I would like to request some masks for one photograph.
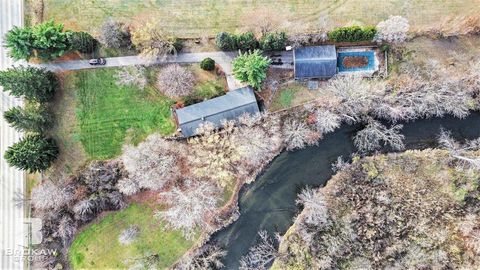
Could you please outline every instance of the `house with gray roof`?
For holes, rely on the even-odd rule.
[[[259,109],[254,91],[251,87],[248,86],[227,92],[225,95],[208,100],[182,108],[174,110],[174,114],[181,132],[184,137],[190,137],[196,135],[196,131],[200,124],[207,122],[210,122],[219,127],[223,120],[233,120],[245,113],[254,114],[259,113]]]
[[[337,72],[337,56],[336,49],[334,45],[324,45],[320,46],[315,46],[303,47],[295,49],[293,53],[295,79],[311,79],[315,78],[326,79],[333,77]]]

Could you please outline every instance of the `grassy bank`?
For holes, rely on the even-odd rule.
[[[72,269],[122,269],[127,268],[133,264],[138,260],[150,254],[158,254],[158,269],[162,269],[166,268],[172,264],[192,246],[194,241],[185,240],[180,231],[170,231],[164,229],[162,222],[153,220],[153,209],[146,205],[142,204],[134,204],[119,212],[111,213],[107,215],[97,223],[94,223],[86,227],[81,233],[77,235],[69,251],[69,257]],[[138,226],[139,230],[139,234],[136,240],[127,245],[123,245],[118,241],[118,237],[122,231],[134,225]]]

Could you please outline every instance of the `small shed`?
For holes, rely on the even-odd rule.
[[[304,47],[298,48],[294,50],[294,67],[295,79],[327,79],[333,77],[337,72],[337,56],[336,49],[334,45],[323,45],[321,46],[316,46]]]
[[[196,131],[200,124],[207,122],[210,122],[219,127],[223,120],[233,120],[245,113],[254,114],[259,113],[259,109],[253,89],[248,86],[227,92],[225,95],[179,109],[175,110],[176,118],[183,137],[190,137],[196,135]]]

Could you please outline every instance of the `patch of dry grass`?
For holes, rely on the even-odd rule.
[[[256,9],[269,9],[286,16],[291,23],[285,28],[290,31],[295,31],[301,28],[317,29],[324,26],[322,21],[326,21],[327,27],[342,25],[355,22],[364,25],[375,24],[392,14],[404,16],[409,19],[413,29],[424,29],[434,27],[462,16],[478,13],[480,8],[480,0],[458,0],[454,1],[434,0],[411,0],[405,1],[391,0],[377,1],[355,0],[327,0],[321,1],[299,0],[280,0],[246,1],[235,0],[225,1],[188,0],[144,1],[137,0],[133,1],[110,0],[106,1],[94,0],[90,1],[82,0],[45,0],[45,6],[44,19],[54,19],[65,24],[67,28],[92,32],[96,32],[107,17],[111,17],[133,23],[139,23],[150,18],[155,18],[166,31],[174,33],[181,37],[199,37],[211,35],[223,30],[233,31],[241,26],[245,15]]]

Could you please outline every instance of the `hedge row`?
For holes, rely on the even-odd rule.
[[[230,51],[234,50],[249,51],[259,48],[266,51],[284,50],[287,42],[287,35],[283,32],[268,33],[257,40],[252,32],[248,32],[236,35],[226,32],[220,32],[216,37],[216,44],[218,48],[224,51]],[[372,41],[377,33],[376,27],[372,26],[361,27],[359,26],[348,26],[346,27],[340,27],[328,32],[328,39],[334,42],[353,42]]]
[[[265,35],[258,41],[252,32],[241,33],[237,35],[226,32],[220,32],[216,37],[216,44],[218,48],[225,51],[240,50],[245,52],[248,51],[252,51],[259,48],[265,51],[280,50],[284,50],[287,39],[287,35],[283,32],[277,33],[269,33]]]
[[[329,32],[328,35],[329,40],[336,42],[352,42],[369,41],[373,40],[377,32],[375,27],[373,26],[362,27],[358,26],[349,26],[337,28]]]

